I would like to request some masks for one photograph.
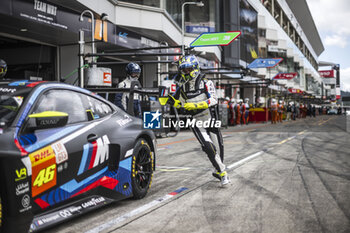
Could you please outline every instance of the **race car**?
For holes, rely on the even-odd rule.
[[[156,140],[153,132],[142,128],[142,120],[129,115],[105,99],[85,89],[61,83],[20,81],[0,84],[0,179],[1,183],[0,198],[0,224],[1,232],[32,232],[48,228],[63,221],[112,202],[131,197],[138,199],[143,198],[147,193],[151,185],[155,166],[156,150]]]
[[[332,108],[328,110],[327,113],[329,115],[337,115],[338,113],[337,109],[333,108]]]

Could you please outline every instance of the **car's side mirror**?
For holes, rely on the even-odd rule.
[[[65,126],[67,124],[69,115],[67,113],[55,111],[44,111],[44,112],[32,114],[28,116],[29,118],[27,125],[27,128],[34,131],[34,130],[39,129],[45,129],[61,127]]]

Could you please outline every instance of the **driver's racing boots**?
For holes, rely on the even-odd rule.
[[[213,172],[212,174],[213,176],[221,181],[221,185],[228,185],[226,184],[230,183],[230,181],[226,171],[222,171],[224,172],[219,173],[221,172]]]

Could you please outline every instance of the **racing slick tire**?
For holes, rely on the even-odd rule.
[[[139,199],[144,198],[152,184],[153,173],[154,169],[154,155],[149,145],[145,139],[141,138],[137,140],[134,149],[134,154],[132,158],[132,171],[131,176],[133,195],[133,199]]]

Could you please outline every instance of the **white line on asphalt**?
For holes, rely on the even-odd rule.
[[[122,222],[147,210],[171,198],[181,192],[185,190],[187,190],[187,188],[182,188],[177,190],[162,197],[152,201],[136,209],[135,209],[128,213],[117,218],[111,220],[105,223],[87,231],[84,233],[94,233],[103,231],[117,225]],[[259,151],[247,157],[232,164],[226,167],[229,169],[237,167],[259,156],[265,152],[263,151]],[[170,168],[174,169],[179,168],[184,168],[186,167],[175,167],[161,166],[156,167],[159,168]],[[283,141],[288,141],[293,139],[297,136],[294,136],[289,138]],[[192,169],[187,167],[185,168],[188,169]],[[270,148],[269,150],[273,149],[274,148]],[[301,131],[299,134],[302,133]]]
[[[183,167],[169,166],[156,166],[157,170],[158,168],[161,169],[193,169],[190,167]]]
[[[187,167],[177,167],[161,166],[157,166],[157,170],[159,171],[172,172],[183,171],[192,169],[193,168]]]
[[[143,212],[173,197],[179,193],[183,191],[187,190],[187,188],[181,188],[153,201],[133,210],[132,211],[121,216],[111,220],[105,223],[87,231],[84,233],[93,233],[100,232],[104,230],[106,230],[126,220]]]
[[[232,164],[228,166],[227,165],[227,169],[231,169],[232,168],[237,167],[248,161],[253,159],[259,156],[264,153],[264,151],[260,151],[258,152],[257,152],[243,159]],[[297,137],[295,136],[291,136],[293,137],[290,137],[278,143],[278,144],[282,144],[295,138]],[[269,148],[268,151],[273,149],[274,148]]]
[[[226,167],[229,169],[236,167],[248,161],[253,159],[258,156],[259,156],[264,153],[264,151],[260,151],[258,152],[253,154],[243,159],[228,166]]]

